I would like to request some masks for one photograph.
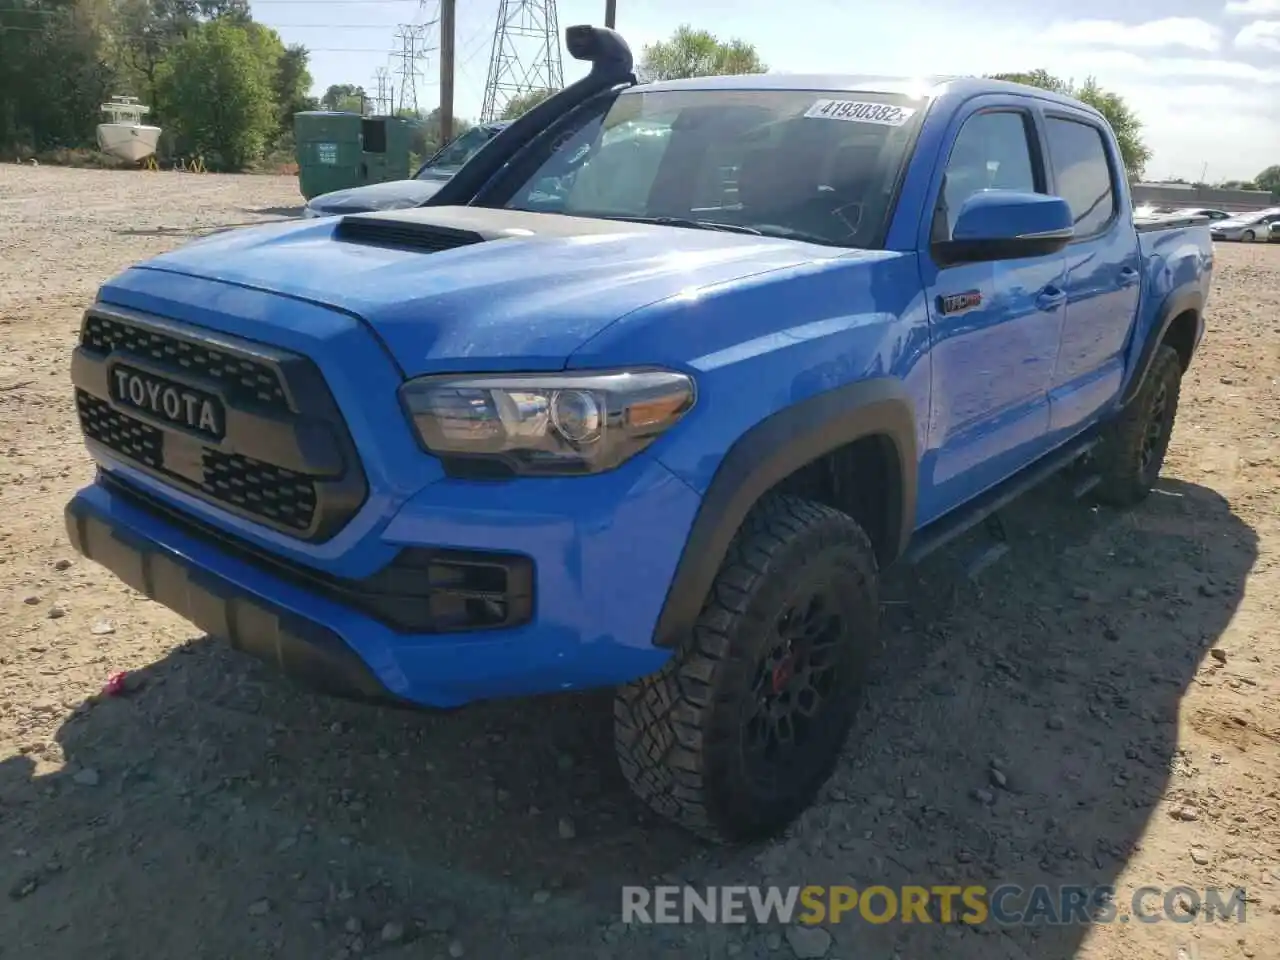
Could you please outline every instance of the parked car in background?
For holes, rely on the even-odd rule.
[[[1213,208],[1202,208],[1189,207],[1177,209],[1173,212],[1172,216],[1183,217],[1204,217],[1211,221],[1218,221],[1231,218],[1233,215],[1229,212]]]
[[[1271,224],[1269,232],[1269,238],[1271,242],[1280,242],[1280,221],[1276,221]]]
[[[1280,221],[1280,208],[1271,208],[1266,210],[1240,214],[1214,222],[1211,226],[1211,236],[1216,241],[1229,241],[1252,242],[1267,239],[1272,226]]]
[[[315,197],[305,205],[303,216],[308,218],[406,208],[417,206],[431,196],[473,156],[499,132],[508,125],[509,121],[496,121],[477,125],[448,143],[424,162],[412,179],[373,184],[335,191]]]

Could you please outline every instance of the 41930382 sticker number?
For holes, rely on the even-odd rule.
[[[817,118],[895,126],[903,126],[914,114],[916,109],[880,103],[841,100],[823,99],[815,102],[803,115],[808,118]]]

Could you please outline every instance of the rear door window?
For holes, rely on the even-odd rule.
[[[1076,238],[1082,239],[1098,235],[1107,229],[1117,214],[1117,203],[1112,171],[1108,159],[1102,130],[1092,124],[1051,116],[1047,120],[1046,131],[1050,159],[1055,175],[1057,194],[1066,200],[1073,214]]]

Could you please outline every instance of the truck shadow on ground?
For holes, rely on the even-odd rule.
[[[163,225],[152,227],[128,228],[118,228],[113,231],[117,236],[152,237],[197,238],[232,230],[281,222],[280,218],[274,219],[261,219],[229,223],[189,226],[169,226]],[[268,208],[264,213],[273,214],[277,212],[276,208]],[[281,218],[288,214],[280,214]]]
[[[1170,481],[1134,512],[1089,510],[1052,484],[1009,508],[1012,555],[971,583],[957,563],[976,535],[912,570],[893,571],[886,580],[885,646],[855,738],[830,785],[785,839],[747,849],[710,849],[648,814],[629,794],[613,760],[609,695],[594,694],[481,705],[445,715],[371,708],[313,696],[216,642],[197,638],[134,676],[128,695],[83,705],[59,730],[68,768],[36,778],[26,757],[0,765],[1,837],[41,845],[8,881],[11,895],[61,904],[41,925],[21,924],[10,942],[51,957],[73,916],[95,914],[91,898],[107,896],[112,922],[93,943],[152,956],[248,956],[256,951],[315,960],[368,939],[352,926],[402,922],[415,950],[368,941],[389,956],[433,956],[461,935],[469,957],[651,956],[678,943],[681,956],[718,956],[729,939],[741,944],[740,957],[766,956],[768,933],[749,928],[618,928],[620,886],[663,882],[811,884],[1114,884],[1165,793],[1178,791],[1177,718],[1181,697],[1200,672],[1228,678],[1245,648],[1209,658],[1238,605],[1258,550],[1256,535],[1212,489]],[[982,930],[854,921],[835,927],[833,955],[1072,958],[1087,930],[1084,926]],[[1192,716],[1231,751],[1247,736],[1232,718]],[[170,910],[182,923],[149,920]]]

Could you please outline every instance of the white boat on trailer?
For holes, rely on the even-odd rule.
[[[139,103],[136,97],[116,96],[108,103],[102,104],[101,109],[108,119],[97,126],[97,140],[99,149],[103,152],[130,162],[140,162],[155,153],[161,131],[160,127],[144,124],[141,119],[150,111],[149,107]]]

